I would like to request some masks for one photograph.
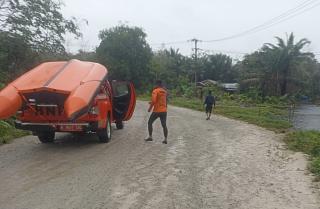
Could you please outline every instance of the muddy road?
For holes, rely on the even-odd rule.
[[[205,208],[226,209],[293,209],[297,208],[310,209],[320,209],[319,192],[312,180],[312,176],[307,172],[305,156],[286,151],[280,136],[255,126],[217,116],[210,121],[205,120],[204,114],[182,108],[170,107],[168,119],[169,129],[169,145],[161,145],[162,133],[159,120],[154,124],[155,134],[155,142],[147,143],[142,140],[147,136],[146,123],[148,116],[145,103],[139,102],[133,120],[127,123],[124,130],[113,130],[113,140],[107,144],[99,144],[95,138],[87,136],[75,138],[69,135],[59,135],[55,144],[40,144],[35,137],[30,136],[19,139],[8,145],[0,146],[0,209],[116,209],[160,209],[164,208],[199,209]]]

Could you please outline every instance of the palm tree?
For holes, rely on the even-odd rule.
[[[313,57],[312,53],[305,53],[301,52],[301,51],[305,45],[310,44],[310,41],[306,39],[302,39],[296,43],[294,41],[295,36],[291,33],[286,41],[276,36],[278,42],[276,45],[269,43],[264,44],[263,49],[262,47],[262,52],[266,53],[270,53],[277,56],[277,57],[272,68],[277,71],[276,75],[280,89],[280,94],[284,96],[287,92],[287,89],[290,75],[292,71],[296,68],[297,64],[303,60],[303,59]]]

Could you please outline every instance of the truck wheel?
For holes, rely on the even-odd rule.
[[[39,138],[40,142],[45,143],[53,143],[55,138],[55,132],[51,131],[53,132],[41,132],[37,134],[38,138]]]
[[[123,129],[124,127],[123,121],[117,121],[116,124],[116,128],[119,129]]]
[[[102,143],[108,143],[111,139],[111,122],[109,117],[108,115],[106,128],[98,130],[97,133],[99,140]]]

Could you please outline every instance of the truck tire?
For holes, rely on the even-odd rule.
[[[52,132],[43,132],[37,133],[37,135],[41,143],[53,143],[55,138],[55,132],[51,131]]]
[[[123,121],[117,121],[116,124],[116,128],[119,129],[123,129],[124,127]]]
[[[108,143],[111,139],[112,132],[111,129],[111,123],[109,115],[107,118],[106,125],[107,123],[106,128],[98,130],[97,133],[99,140],[102,143]]]

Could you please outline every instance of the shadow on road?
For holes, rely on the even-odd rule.
[[[108,143],[100,143],[96,134],[80,134],[60,133],[56,133],[55,139],[54,143],[43,144],[39,144],[42,146],[33,147],[39,152],[46,152],[51,151],[55,152],[57,151],[66,153],[70,151],[70,152],[74,152],[86,150],[89,150],[93,148],[96,149],[104,149],[111,146],[116,143],[118,137],[117,136],[117,131],[119,130],[113,129],[113,135],[112,140]]]

